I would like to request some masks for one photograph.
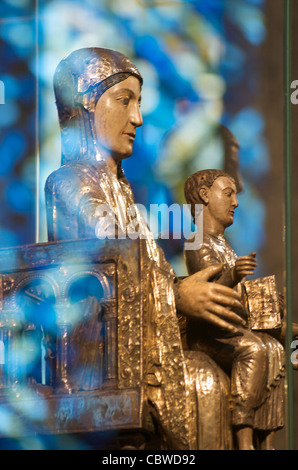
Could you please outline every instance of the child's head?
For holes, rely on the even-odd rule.
[[[235,184],[234,178],[224,171],[215,169],[207,169],[205,170],[197,171],[188,178],[185,183],[184,187],[184,191],[186,202],[191,205],[191,212],[193,217],[195,217],[195,204],[201,204],[206,205],[205,201],[201,198],[200,193],[201,188],[206,187],[211,188],[215,180],[220,177],[226,177],[230,179]]]

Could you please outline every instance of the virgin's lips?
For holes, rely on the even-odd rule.
[[[135,139],[135,133],[131,132],[132,133],[128,132],[123,134],[127,135],[132,138]]]

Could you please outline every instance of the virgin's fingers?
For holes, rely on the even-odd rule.
[[[212,289],[211,291],[212,295],[222,295],[231,299],[235,299],[240,301],[241,299],[240,295],[233,289],[229,287],[217,283],[213,283],[212,285]]]
[[[210,313],[214,314],[220,318],[229,321],[229,322],[238,324],[243,326],[247,325],[243,318],[234,312],[229,309],[217,304],[212,304],[208,306],[208,311],[209,309]]]
[[[230,324],[224,320],[218,317],[218,316],[208,312],[209,313],[204,313],[201,317],[201,318],[214,325],[226,330],[227,331],[233,334],[238,334],[239,330],[234,326]]]
[[[243,308],[241,301],[239,296],[237,297],[228,296],[223,294],[215,293],[214,292],[211,296],[211,302],[215,304],[220,304],[225,307],[225,306],[240,310],[244,309]]]
[[[191,275],[190,278],[197,282],[205,282],[210,281],[218,274],[222,271],[223,265],[222,263],[221,263],[217,265],[213,265],[206,268]]]

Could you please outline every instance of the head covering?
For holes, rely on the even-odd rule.
[[[54,76],[54,87],[61,131],[62,143],[62,164],[73,161],[98,158],[95,138],[94,115],[96,104],[101,95],[111,87],[132,75],[139,79],[142,85],[143,80],[141,74],[131,60],[121,53],[113,50],[100,48],[85,48],[73,52],[67,56],[59,63]]]

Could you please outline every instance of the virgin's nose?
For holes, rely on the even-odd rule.
[[[141,110],[139,104],[137,104],[133,109],[131,115],[131,120],[132,124],[136,127],[138,127],[142,126],[143,122],[143,120]]]

